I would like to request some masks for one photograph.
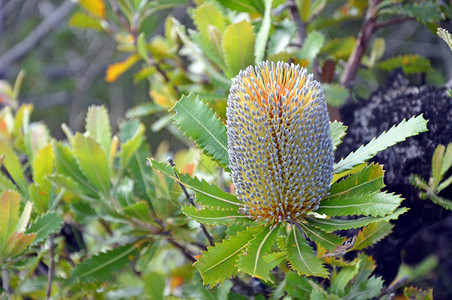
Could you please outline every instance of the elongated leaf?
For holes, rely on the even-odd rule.
[[[307,59],[311,64],[322,48],[325,42],[325,36],[319,32],[315,31],[313,31],[309,33],[301,51],[299,53],[298,58],[301,59]]]
[[[334,121],[335,122],[330,122],[330,134],[333,141],[333,149],[334,151],[341,142],[342,142],[341,139],[346,135],[346,131],[348,127],[344,125],[343,124],[342,122]]]
[[[352,289],[348,294],[345,299],[350,300],[372,299],[378,295],[379,295],[383,285],[383,280],[379,277],[372,276],[372,277],[359,284],[353,285]]]
[[[88,194],[92,195],[96,195],[97,193],[96,189],[90,184],[85,176],[80,169],[78,165],[74,156],[69,148],[61,143],[53,143],[55,158],[55,168],[57,173],[69,178],[79,185],[81,191]]]
[[[225,25],[224,18],[220,11],[213,5],[207,2],[201,5],[194,10],[193,15],[193,20],[195,24],[202,36],[205,40],[209,40],[209,26],[215,26],[221,33],[225,30]]]
[[[310,281],[307,277],[301,276],[300,276],[295,272],[287,272],[286,275],[286,289],[287,293],[295,299],[309,299],[309,294],[311,293],[312,289],[312,284],[311,286]]]
[[[322,231],[322,230],[308,224],[300,223],[300,225],[307,237],[316,242],[326,249],[330,251],[333,251],[336,247],[344,242],[345,238]]]
[[[74,268],[72,272],[72,277],[79,280],[81,282],[96,281],[105,280],[111,277],[112,273],[116,272],[123,267],[138,254],[137,244],[128,244],[130,245],[121,246],[105,253],[101,253],[86,260]]]
[[[347,157],[340,160],[334,167],[334,173],[338,173],[352,168],[357,165],[366,161],[374,156],[379,152],[399,142],[403,141],[408,137],[427,131],[426,123],[428,122],[420,115],[416,117],[413,117],[407,121],[404,120],[396,126],[394,126],[386,132],[383,132],[379,137],[372,140],[366,145],[361,147],[355,152],[350,153]]]
[[[281,263],[286,259],[287,255],[287,253],[285,252],[275,252],[271,253],[267,254],[269,255],[264,256],[265,263],[269,264],[268,265],[268,268],[271,270]]]
[[[375,217],[387,215],[393,213],[403,200],[399,195],[391,194],[384,192],[375,192],[371,193],[339,196],[322,200],[320,204],[319,208],[316,212],[320,214],[325,214],[332,217],[334,216],[357,215],[370,215]]]
[[[54,233],[61,228],[63,221],[56,213],[51,212],[38,216],[34,221],[28,228],[27,233],[35,233],[36,237],[31,245],[37,244],[44,240],[50,235]]]
[[[48,175],[53,174],[54,160],[53,150],[51,144],[49,144],[42,148],[35,157],[33,163],[33,177],[34,181],[42,187],[45,191],[50,192],[50,183],[44,178]]]
[[[196,192],[196,201],[204,205],[213,207],[228,208],[234,208],[236,209],[243,204],[233,195],[225,192],[221,189],[213,184],[208,184],[205,180],[194,177],[190,177],[190,175],[186,174],[182,174],[178,173],[176,169],[172,167],[168,164],[164,164],[156,161],[150,158],[151,167],[156,170],[165,175],[181,183]],[[174,172],[179,176],[180,180],[176,179]]]
[[[16,226],[15,231],[19,233],[23,233],[26,229],[30,218],[33,206],[32,202],[28,201],[27,201],[24,207],[19,220]]]
[[[2,195],[0,201],[0,245],[4,246],[10,235],[14,230],[19,220],[19,214],[20,196],[17,192],[13,191],[5,191]]]
[[[230,224],[231,222],[242,221],[246,222],[249,221],[248,217],[242,214],[239,214],[237,208],[232,208],[228,209],[224,208],[214,208],[212,207],[199,210],[195,207],[191,206],[183,206],[182,211],[185,215],[203,224],[216,225]]]
[[[86,118],[86,131],[90,137],[92,137],[101,147],[107,157],[108,157],[110,151],[111,137],[111,131],[110,122],[107,110],[104,106],[91,106],[88,110]]]
[[[226,127],[211,108],[210,108],[198,97],[190,93],[188,96],[183,96],[174,106],[171,110],[177,112],[172,117],[173,121],[176,123],[186,136],[190,137],[204,152],[215,160],[223,167],[228,167],[228,153]]]
[[[12,232],[8,240],[4,246],[2,253],[0,255],[0,262],[2,258],[5,259],[7,258],[16,256],[22,253],[31,244],[35,237],[35,234],[27,234],[15,232]]]
[[[439,196],[433,195],[428,195],[433,202],[441,206],[446,209],[451,210],[452,210],[452,200],[448,200],[443,198]]]
[[[230,78],[234,77],[238,74],[240,70],[243,70],[247,67],[254,64],[254,54],[255,36],[251,24],[247,21],[242,21],[239,23],[232,24],[226,27],[223,37],[222,44],[223,51],[225,56],[225,60],[230,72],[229,73]]]
[[[356,239],[353,248],[350,250],[359,250],[364,249],[376,243],[391,233],[394,226],[388,222],[384,221],[380,222],[374,223],[368,225],[361,230],[358,235]]]
[[[265,50],[266,48],[270,30],[271,22],[271,12],[272,4],[273,0],[264,0],[265,10],[261,26],[258,33],[256,38],[255,53],[255,62],[256,64],[260,62],[264,59]]]
[[[348,177],[332,185],[329,191],[330,195],[325,198],[332,198],[334,197],[348,195],[348,196],[367,193],[376,192],[383,188],[385,186],[383,180],[384,174],[383,165],[375,164],[368,165],[358,172],[348,176]]]
[[[61,174],[52,174],[54,175],[47,176],[47,180],[48,180],[56,186],[60,188],[62,188],[76,195],[82,199],[89,200],[93,200],[89,196],[83,193],[81,188],[79,184],[72,179],[72,177],[68,177]]]
[[[340,271],[332,276],[330,289],[329,290],[333,293],[340,296],[343,296],[343,293],[346,286],[353,278],[358,273],[359,269],[359,264],[357,264],[353,266],[342,267]]]
[[[239,255],[243,253],[249,241],[265,228],[257,226],[259,227],[249,227],[246,231],[238,232],[236,236],[232,236],[227,240],[225,240],[221,243],[216,243],[215,247],[208,247],[207,252],[202,252],[202,256],[198,258],[196,263],[194,265],[198,270],[203,278],[203,282],[205,285],[210,284],[212,288],[218,283],[222,283],[231,276],[236,275],[238,271],[238,267],[236,266]]]
[[[19,160],[17,156],[7,142],[0,137],[0,152],[4,157],[3,161],[3,165],[6,169],[17,185],[21,191],[27,195],[28,191],[27,190],[27,183],[23,174]]]
[[[308,222],[313,225],[321,229],[326,232],[332,232],[338,230],[344,230],[352,228],[357,228],[365,226],[369,224],[384,221],[394,220],[398,218],[401,214],[405,213],[408,209],[403,207],[397,209],[394,213],[383,217],[364,217],[356,219],[347,220],[339,219],[331,219],[311,218],[307,218]]]
[[[39,185],[35,183],[33,183],[29,185],[29,196],[30,198],[33,203],[33,207],[35,211],[39,214],[41,214],[47,211],[49,207],[49,201],[50,193]]]
[[[430,60],[426,58],[422,57],[418,55],[400,55],[396,57],[392,57],[375,65],[382,69],[387,71],[391,71],[397,68],[402,68],[402,71],[406,74],[410,74],[423,72],[427,72],[431,70]]]
[[[131,138],[127,140],[128,141],[121,145],[120,160],[120,169],[118,172],[120,175],[125,170],[134,154],[138,149],[143,141],[143,135],[145,130],[144,126],[140,123],[139,126]]]
[[[104,18],[105,16],[105,4],[103,0],[80,0],[79,2],[81,7],[97,18]]]
[[[109,194],[110,184],[110,178],[108,164],[105,154],[97,142],[90,137],[86,137],[79,133],[75,135],[73,147],[74,149],[74,155],[76,158],[83,173],[96,188],[105,195]]]
[[[217,1],[223,5],[223,6],[236,11],[241,12],[249,12],[253,13],[257,12],[262,13],[264,12],[264,6],[261,0],[219,0]]]
[[[286,249],[287,247],[287,258],[289,262],[292,269],[296,271],[300,275],[313,276],[324,277],[324,278],[328,277],[328,271],[324,267],[321,260],[314,254],[314,250],[310,247],[305,239],[297,229],[294,225],[291,230],[291,231],[287,240]]]
[[[102,23],[97,19],[86,14],[81,12],[76,12],[71,18],[68,23],[69,26],[77,27],[85,29],[91,29],[99,31],[103,31]]]
[[[17,190],[17,186],[15,186],[13,182],[2,173],[0,171],[0,191],[9,190]]]
[[[272,268],[272,265],[267,263],[263,257],[270,251],[272,246],[275,242],[277,236],[278,228],[271,229],[268,227],[262,231],[258,234],[248,244],[245,252],[240,257],[237,264],[239,271],[244,272],[252,276],[268,281],[272,282],[270,276],[270,272]]]
[[[124,213],[129,216],[133,217],[137,219],[145,221],[149,221],[150,220],[149,209],[145,202],[138,202],[124,208]]]

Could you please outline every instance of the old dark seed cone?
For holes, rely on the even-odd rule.
[[[288,222],[297,222],[308,213],[317,209],[320,201],[326,194],[330,187],[334,160],[332,141],[329,129],[329,119],[325,98],[319,82],[313,80],[312,74],[308,75],[306,69],[294,65],[281,62],[276,63],[263,62],[241,71],[233,80],[228,100],[227,117],[227,126],[229,157],[229,166],[232,172],[232,179],[236,189],[237,196],[244,204],[241,211],[256,220],[263,220],[273,225]]]

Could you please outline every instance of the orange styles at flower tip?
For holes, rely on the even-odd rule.
[[[332,141],[329,129],[329,119],[326,101],[320,85],[305,69],[293,64],[263,62],[241,71],[233,80],[228,100],[227,117],[227,127],[229,158],[229,164],[238,199],[243,202],[242,212],[254,219],[264,221],[271,225],[298,222],[310,212],[317,209],[321,200],[327,193],[331,185],[334,159]]]

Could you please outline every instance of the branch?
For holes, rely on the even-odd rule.
[[[409,276],[407,275],[406,275],[393,284],[389,286],[383,290],[381,292],[376,298],[376,299],[380,299],[385,295],[393,293],[394,291],[409,280]]]
[[[65,1],[60,7],[53,11],[53,13],[40,23],[25,39],[18,43],[1,57],[0,58],[0,74],[4,71],[13,63],[25,55],[30,51],[33,50],[36,45],[52,31],[60,27],[58,26],[64,19],[72,10],[77,3],[70,1]]]
[[[185,195],[190,204],[191,205],[195,207],[195,204],[192,196],[190,196],[186,188],[185,187],[179,180],[180,179],[177,173],[175,171],[174,173],[175,175],[178,180],[178,183]],[[212,237],[208,232],[204,224],[200,223],[200,226],[204,234],[209,242],[210,246],[214,246],[214,242]],[[175,164],[172,158],[173,157],[168,157],[168,161],[172,167],[175,167]]]
[[[294,0],[287,0],[287,6],[292,17],[292,18],[296,24],[297,29],[296,31],[300,39],[300,48],[302,47],[306,38],[306,27],[300,16],[297,5],[296,4]]]
[[[382,28],[383,27],[399,24],[408,21],[413,21],[416,19],[412,17],[399,17],[401,18],[397,18],[393,19],[383,22],[376,24],[376,26],[375,30],[378,30]]]
[[[353,50],[346,65],[342,76],[340,82],[340,84],[346,87],[350,87],[357,74],[360,67],[362,58],[367,48],[369,43],[372,36],[375,32],[377,28],[377,20],[378,16],[376,7],[383,0],[369,0],[369,6],[366,12],[366,15]]]
[[[54,235],[51,235],[49,239],[50,243],[50,251],[49,249],[50,260],[48,272],[48,280],[46,294],[46,298],[49,299],[50,299],[51,295],[52,284],[54,275],[54,267],[55,263],[54,258],[54,252],[55,248],[54,239]]]

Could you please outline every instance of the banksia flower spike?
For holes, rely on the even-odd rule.
[[[227,118],[227,127],[229,158],[229,164],[238,199],[244,203],[241,212],[258,221],[264,221],[274,226],[278,224],[298,222],[310,212],[317,209],[322,198],[326,195],[331,183],[334,162],[332,141],[329,129],[329,119],[325,98],[319,82],[314,80],[312,74],[308,75],[306,69],[291,64],[262,62],[255,67],[251,66],[240,72],[233,82],[228,99]]]

